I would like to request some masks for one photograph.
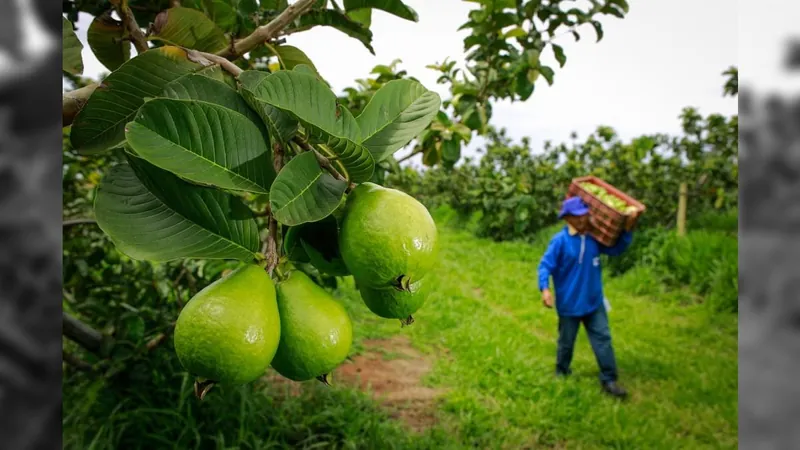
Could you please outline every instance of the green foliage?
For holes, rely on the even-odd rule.
[[[543,152],[533,152],[527,138],[514,145],[503,130],[490,132],[487,148],[478,162],[467,161],[457,168],[434,168],[419,174],[408,168],[389,175],[386,182],[411,194],[430,207],[449,204],[463,217],[481,214],[477,234],[499,240],[529,238],[544,226],[554,223],[561,202],[572,179],[589,174],[598,176],[643,202],[648,209],[640,220],[641,227],[672,226],[675,222],[679,186],[682,181],[690,184],[690,195],[687,214],[690,218],[708,211],[730,211],[738,206],[738,120],[736,116],[728,118],[715,114],[703,118],[693,108],[685,108],[680,117],[684,134],[680,136],[648,135],[623,142],[610,127],[600,127],[583,141],[557,145],[546,144]]]
[[[83,63],[81,53],[83,46],[74,31],[72,23],[65,18],[62,21],[62,38],[63,44],[62,63],[63,71],[77,76],[83,72]]]
[[[347,185],[345,181],[336,179],[320,167],[314,154],[310,152],[306,152],[292,159],[279,174],[270,192],[270,205],[272,213],[278,222],[289,226],[318,221],[327,217],[334,211],[341,201]]]
[[[125,35],[124,25],[119,21],[113,18],[109,11],[101,15],[94,18],[87,32],[87,42],[93,53],[102,64],[111,71],[115,70],[130,58],[131,45],[129,41],[123,39]]]

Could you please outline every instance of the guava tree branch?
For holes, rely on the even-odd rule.
[[[192,61],[199,63],[206,66],[213,64],[217,64],[235,77],[237,77],[244,71],[229,60],[221,56],[204,52],[202,52],[195,50],[187,49],[188,58]]]
[[[87,350],[100,356],[104,356],[105,349],[106,337],[100,332],[67,313],[63,311],[63,335]]]
[[[268,203],[267,207],[268,215],[268,235],[266,243],[266,257],[267,263],[266,270],[271,275],[277,266],[280,259],[279,248],[278,225],[277,221],[271,211],[271,207]],[[282,145],[276,143],[273,148],[273,164],[276,175],[279,173],[283,166],[283,156],[284,149]]]
[[[116,7],[117,11],[130,36],[130,38],[139,54],[143,53],[149,49],[146,38],[140,27],[138,25],[131,9],[127,6],[127,2],[122,2],[116,1]]]
[[[398,164],[403,162],[417,155],[418,154],[423,153],[423,150],[420,148],[414,150],[409,154],[397,160]]]
[[[75,117],[88,100],[91,95],[99,85],[98,83],[93,83],[84,87],[68,92],[64,93],[63,97],[62,112],[62,118],[63,126],[67,126],[71,125]]]
[[[280,14],[267,24],[259,27],[252,33],[248,36],[237,41],[231,48],[227,48],[217,53],[217,55],[230,59],[236,59],[249,52],[264,43],[278,36],[280,32],[296,19],[313,7],[316,0],[298,0],[297,2],[289,6]]]
[[[345,177],[339,172],[336,169],[331,162],[331,160],[312,147],[309,143],[295,136],[292,140],[305,151],[313,152],[320,166],[326,170],[336,179],[348,183],[348,189],[355,186]]]

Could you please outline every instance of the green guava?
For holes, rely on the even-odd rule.
[[[183,367],[194,375],[221,384],[237,385],[251,382],[264,374],[275,354],[280,340],[280,321],[274,284],[264,269],[256,265],[246,265],[221,278],[196,294],[185,306],[177,319],[174,335],[175,351]]]
[[[360,285],[376,288],[395,286],[407,286],[425,276],[435,263],[437,238],[436,226],[426,207],[406,193],[367,182],[361,184],[349,194],[345,213],[340,228],[339,241],[340,251],[345,264]]]
[[[419,280],[409,285],[406,289],[401,289],[394,287],[373,288],[364,286],[359,286],[359,291],[363,300],[366,305],[372,312],[380,317],[388,319],[397,319],[406,320],[414,313],[421,308],[425,301],[426,297],[425,280]]]
[[[287,278],[277,283],[277,299],[281,325],[281,338],[276,354],[272,361],[272,367],[283,376],[294,381],[304,381],[325,376],[344,361],[349,353],[353,337],[351,320],[345,309],[326,291],[315,283],[303,272],[295,270],[288,273]]]

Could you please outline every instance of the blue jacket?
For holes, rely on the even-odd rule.
[[[592,313],[603,304],[603,296],[600,254],[615,256],[622,254],[629,246],[632,241],[632,233],[624,232],[613,247],[604,246],[588,235],[579,235],[572,232],[565,226],[563,230],[556,234],[551,240],[538,269],[539,287],[540,291],[549,287],[549,277],[553,277],[555,292],[555,304],[558,314],[564,316],[582,316]]]

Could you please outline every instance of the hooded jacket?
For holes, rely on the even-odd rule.
[[[553,278],[555,294],[555,306],[559,315],[577,317],[590,314],[603,304],[603,296],[600,254],[615,256],[622,254],[632,242],[632,232],[623,232],[615,245],[611,247],[604,246],[587,234],[579,234],[569,226],[565,226],[563,230],[556,234],[551,240],[538,269],[539,287],[540,291],[549,287],[549,277]]]

